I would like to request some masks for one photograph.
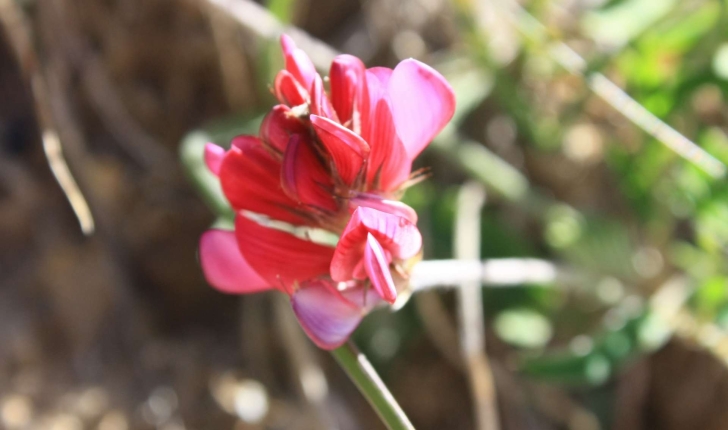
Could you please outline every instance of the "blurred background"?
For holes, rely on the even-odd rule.
[[[520,5],[509,0],[269,0],[0,0],[0,428],[65,430],[194,429],[384,429],[374,413],[329,355],[314,349],[295,324],[285,298],[272,294],[237,297],[220,295],[205,284],[196,256],[198,236],[215,221],[215,200],[202,198],[201,146],[208,139],[224,144],[235,133],[254,133],[263,114],[275,103],[269,87],[282,62],[277,36],[288,31],[324,73],[335,52],[354,53],[371,66],[394,66],[401,58],[416,57],[443,72],[457,92],[458,110],[452,124],[416,162],[431,169],[431,178],[407,191],[405,201],[418,210],[427,259],[454,258],[454,227],[464,199],[463,182],[485,191],[485,205],[479,218],[481,256],[517,264],[536,257],[559,276],[533,283],[488,281],[483,289],[485,340],[501,429],[643,430],[728,429],[728,190],[724,163],[728,163],[728,2],[719,0],[526,0]],[[453,288],[419,292],[398,312],[381,309],[369,315],[354,336],[418,429],[476,429],[476,408],[458,340],[457,294]]]

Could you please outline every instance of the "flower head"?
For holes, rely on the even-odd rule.
[[[208,281],[224,293],[248,293],[277,288],[291,297],[293,309],[307,334],[321,348],[333,349],[345,341],[371,307],[382,301],[393,303],[406,286],[412,261],[421,253],[422,242],[414,210],[397,200],[412,178],[412,161],[452,117],[455,102],[452,90],[443,77],[433,69],[413,59],[403,61],[394,69],[366,68],[358,58],[342,54],[333,61],[329,74],[330,92],[325,91],[324,82],[305,53],[285,34],[281,39],[286,67],[276,75],[273,91],[280,103],[265,116],[257,136],[237,136],[227,151],[210,143],[205,148],[205,160],[210,170],[219,177],[224,194],[236,213],[235,231],[210,230],[202,236],[200,246],[201,263]],[[324,230],[339,237],[335,247],[312,240],[306,229]]]

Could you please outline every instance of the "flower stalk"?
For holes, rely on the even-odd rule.
[[[414,427],[364,354],[361,353],[350,339],[347,343],[331,351],[332,354],[376,412],[389,430],[414,430]]]

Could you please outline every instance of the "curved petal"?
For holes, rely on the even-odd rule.
[[[329,74],[331,94],[331,100],[340,122],[358,134],[361,134],[362,113],[369,115],[369,101],[366,83],[366,70],[362,61],[358,58],[351,55],[344,54],[336,57],[332,63]]]
[[[221,292],[237,294],[251,293],[268,290],[272,288],[270,283],[261,278],[243,257],[239,250],[234,231],[212,229],[207,231],[201,236],[199,249],[201,265],[207,282]]]
[[[351,185],[358,176],[370,151],[369,145],[358,135],[346,128],[326,118],[314,115],[310,115],[310,120],[321,142],[327,150],[333,161],[335,169],[345,184]]]
[[[310,113],[316,115],[331,119],[338,122],[339,121],[336,113],[324,89],[322,80],[320,75],[316,74],[310,91],[311,95]]]
[[[283,157],[283,164],[281,172],[281,183],[285,192],[293,199],[301,203],[330,211],[334,211],[339,207],[333,197],[333,182],[327,171],[322,164],[311,143],[301,135],[295,133],[290,139]]]
[[[267,282],[277,287],[281,287],[290,292],[293,285],[327,274],[329,266],[333,253],[333,248],[298,238],[289,233],[264,226],[244,216],[237,216],[235,222],[235,232],[240,252],[253,269]]]
[[[360,193],[350,200],[350,207],[352,211],[361,206],[372,208],[384,212],[402,217],[408,220],[413,224],[417,224],[418,218],[417,214],[414,209],[402,202],[394,200],[389,200],[377,195],[365,193]]]
[[[344,298],[336,289],[334,284],[329,281],[319,280],[305,283],[290,297],[293,310],[297,317],[302,328],[316,345],[323,349],[330,350],[341,346],[350,336],[362,320],[364,313],[362,309]]]
[[[312,62],[306,53],[302,50],[298,48],[290,36],[283,34],[281,37],[281,44],[285,59],[285,67],[304,88],[310,88],[316,74],[315,68]]]
[[[386,67],[373,67],[366,70],[372,75],[376,76],[379,82],[383,87],[387,87],[389,85],[389,81],[394,70]]]
[[[223,159],[225,155],[225,149],[219,146],[212,143],[207,143],[204,148],[204,160],[208,169],[214,174],[219,175],[220,168]]]
[[[308,101],[309,95],[305,87],[302,86],[291,73],[286,70],[282,70],[277,73],[274,83],[274,88],[275,94],[279,101],[290,106],[296,106],[304,104]]]
[[[310,220],[297,211],[298,203],[287,196],[281,187],[280,181],[281,163],[264,149],[262,142],[253,136],[239,136],[232,140],[231,148],[226,154],[221,165],[219,176],[223,192],[230,203],[235,210],[246,210],[265,215],[277,220],[289,222],[295,224],[309,224]]]
[[[275,106],[265,117],[262,122],[259,130],[260,138],[272,148],[281,153],[285,151],[289,138],[292,133],[306,133],[306,128],[302,121],[293,114],[288,106],[280,104]]]
[[[430,67],[414,59],[408,59],[399,63],[392,73],[388,86],[388,92],[391,100],[394,119],[398,135],[402,141],[410,159],[414,159],[442,129],[452,117],[455,109],[455,97],[452,88],[442,75]]]
[[[370,130],[368,139],[371,149],[367,170],[366,181],[372,190],[390,191],[396,189],[410,177],[412,162],[397,134],[387,99],[380,99],[370,123]]]
[[[416,226],[406,219],[401,217],[365,207],[357,207],[340,238],[331,261],[330,269],[331,277],[336,281],[347,281],[353,278],[355,269],[364,256],[367,238],[370,233],[391,256],[397,259],[407,259],[417,254],[422,247],[422,237]]]
[[[367,242],[365,247],[364,256],[365,266],[367,274],[374,288],[384,300],[390,303],[394,303],[397,297],[397,292],[389,268],[390,261],[387,258],[381,245],[370,232],[367,236]]]

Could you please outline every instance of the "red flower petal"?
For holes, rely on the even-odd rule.
[[[286,70],[291,73],[304,88],[310,88],[316,74],[315,68],[312,62],[306,53],[297,47],[290,36],[283,34],[281,37],[281,45],[284,53]]]
[[[227,293],[241,294],[262,291],[273,288],[270,283],[262,279],[250,266],[243,257],[239,250],[234,231],[212,229],[205,232],[200,239],[200,261],[207,282],[220,291]]]
[[[362,320],[364,312],[361,308],[348,301],[336,290],[335,285],[330,281],[317,280],[305,283],[291,296],[292,307],[303,329],[317,346],[323,349],[330,350],[341,346],[350,336]]]
[[[225,149],[219,146],[212,143],[207,143],[204,148],[204,160],[208,169],[215,175],[219,175],[220,167],[223,159],[225,155]]]
[[[361,206],[367,207],[402,217],[410,221],[411,223],[416,224],[419,219],[415,210],[409,206],[399,201],[393,200],[388,200],[378,195],[364,193],[360,193],[355,197],[350,199],[350,207],[352,211]]]
[[[358,176],[369,153],[369,145],[358,135],[346,128],[326,118],[314,115],[310,116],[312,125],[324,146],[330,155],[337,171],[344,183],[351,185]]]
[[[329,265],[333,254],[333,248],[317,244],[306,240],[300,239],[286,232],[263,226],[244,216],[237,216],[235,223],[235,232],[239,248],[243,256],[257,273],[270,284],[290,291],[293,285],[327,274]]]
[[[370,232],[367,236],[367,242],[365,247],[364,256],[365,266],[367,274],[374,288],[384,300],[393,304],[397,297],[397,292],[389,268],[390,261],[386,257],[381,245]]]
[[[394,70],[389,81],[388,90],[392,105],[394,120],[398,134],[410,159],[414,159],[442,129],[452,117],[455,109],[455,98],[453,90],[443,76],[430,67],[412,58],[401,62]]]
[[[280,179],[281,163],[263,148],[262,142],[253,136],[239,136],[232,140],[231,148],[226,154],[221,165],[219,176],[223,192],[230,203],[235,210],[246,210],[269,216],[274,219],[295,224],[307,224],[311,221],[295,210],[298,204],[287,196],[281,188]]]
[[[281,183],[285,192],[293,199],[301,203],[317,207],[332,212],[339,208],[332,196],[333,190],[332,179],[323,165],[311,142],[305,139],[303,135],[293,134],[290,139],[283,157],[283,164],[281,172]]]
[[[416,226],[406,219],[401,217],[365,207],[359,207],[354,212],[336,247],[330,266],[331,277],[336,281],[347,281],[354,278],[354,270],[363,258],[368,234],[372,234],[385,251],[389,252],[393,258],[406,259],[414,256],[422,247],[422,237]]]
[[[408,179],[411,171],[411,160],[407,155],[405,149],[396,133],[388,101],[384,98],[379,100],[374,115],[369,124],[370,130],[367,140],[370,144],[371,149],[367,171],[366,181],[370,188],[375,190],[390,191],[395,189]]]
[[[366,83],[366,69],[361,60],[351,55],[339,55],[333,60],[330,70],[330,76],[331,100],[340,122],[358,134],[361,134],[361,127],[362,115],[369,116],[369,108],[368,93]]]
[[[316,115],[331,119],[338,122],[338,118],[324,89],[322,79],[317,73],[311,87],[311,96],[310,113]]]
[[[274,88],[275,94],[279,101],[291,107],[301,105],[307,102],[309,97],[308,91],[296,79],[291,73],[286,70],[280,70],[276,76],[274,83]]]
[[[306,128],[302,121],[293,115],[289,107],[280,103],[274,107],[265,117],[262,122],[259,130],[260,138],[268,145],[281,153],[285,151],[289,138],[292,133],[306,133]]]

